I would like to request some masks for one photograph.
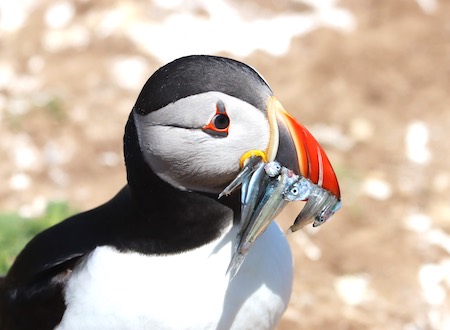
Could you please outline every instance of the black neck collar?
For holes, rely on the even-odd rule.
[[[128,184],[131,196],[134,218],[125,226],[130,226],[134,229],[129,233],[134,236],[132,242],[136,242],[137,246],[131,248],[147,252],[170,253],[185,251],[205,244],[220,236],[224,228],[230,224],[240,214],[239,194],[217,200],[217,195],[212,195],[188,191],[182,191],[170,185],[158,177],[144,160],[139,144],[136,128],[134,122],[133,111],[129,117],[125,130],[124,141],[124,150]]]

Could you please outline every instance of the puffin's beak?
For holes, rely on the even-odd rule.
[[[279,101],[275,97],[271,97],[268,103],[268,111],[272,137],[267,152],[269,161],[274,160],[305,178],[309,179],[314,184],[328,191],[339,200],[341,199],[339,185],[336,175],[328,158],[324,151],[316,140],[306,128],[284,109]],[[273,122],[276,117],[276,124]]]
[[[241,171],[238,176],[221,194],[229,194],[242,183],[241,194],[242,213],[241,218],[241,229],[237,238],[238,242],[236,250],[229,267],[230,278],[234,277],[241,265],[249,248],[258,237],[262,234],[277,215],[289,201],[306,200],[306,204],[289,231],[293,232],[312,222],[314,227],[323,223],[333,215],[341,206],[339,185],[333,169],[324,151],[308,130],[285,111],[281,104],[275,97],[271,97],[267,104],[267,112],[270,128],[270,142],[266,151],[251,150],[241,158]]]

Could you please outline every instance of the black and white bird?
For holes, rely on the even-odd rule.
[[[218,199],[218,194],[239,174],[241,157],[250,150],[263,150],[269,160],[277,159],[290,168],[296,168],[304,176],[322,185],[339,198],[339,190],[334,173],[320,146],[280,105],[266,81],[252,68],[240,62],[222,57],[197,55],[180,58],[158,69],[145,84],[128,119],[124,136],[124,153],[128,183],[109,201],[95,209],[73,216],[39,234],[26,245],[5,277],[0,282],[0,329],[27,329],[90,330],[109,329],[274,329],[287,307],[292,289],[293,267],[291,251],[284,235],[276,223],[271,223],[250,249],[238,273],[231,281],[227,270],[234,251],[241,210],[239,193]],[[319,173],[311,168],[319,168]]]

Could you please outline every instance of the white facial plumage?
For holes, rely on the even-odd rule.
[[[145,160],[155,173],[165,181],[181,189],[201,191],[215,193],[220,192],[237,174],[239,170],[239,160],[244,153],[252,149],[267,150],[270,136],[269,123],[264,113],[252,105],[235,97],[219,92],[213,91],[194,95],[180,99],[158,110],[145,115],[134,113],[139,142]],[[203,131],[202,128],[209,123],[216,113],[216,106],[218,101],[223,101],[230,122],[227,136],[216,136]]]

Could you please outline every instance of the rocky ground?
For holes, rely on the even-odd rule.
[[[280,325],[279,329],[450,329],[450,146],[446,139],[450,125],[450,2],[442,0],[425,0],[261,1],[208,1],[156,0],[143,2],[70,0],[29,0],[0,2],[0,211],[18,210],[24,217],[41,213],[49,201],[66,200],[79,211],[95,206],[111,197],[125,182],[121,145],[124,123],[142,85],[152,72],[167,61],[188,53],[211,53],[232,56],[254,66],[264,75],[287,110],[294,114],[320,141],[334,165],[340,180],[344,206],[334,219],[319,229],[309,228],[289,236],[296,260],[295,284],[291,304]],[[301,205],[286,209],[279,222],[287,228]]]

